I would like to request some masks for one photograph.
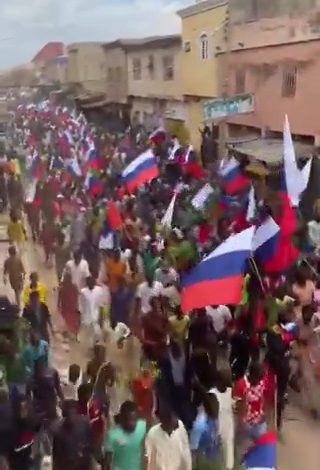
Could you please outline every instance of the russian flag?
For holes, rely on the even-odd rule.
[[[77,157],[73,157],[73,158],[68,160],[65,165],[65,168],[69,171],[72,176],[78,177],[82,176],[82,171],[78,161]]]
[[[222,186],[225,193],[229,195],[233,195],[238,192],[242,191],[244,189],[250,184],[250,180],[243,174],[238,161],[233,157],[227,162],[227,164],[220,169],[220,175],[222,179]]]
[[[277,455],[276,448],[276,437],[274,432],[267,432],[255,441],[254,445],[249,449],[243,460],[242,464],[246,470],[276,470],[276,459]]]
[[[278,248],[279,244],[280,228],[270,215],[257,229],[254,236],[253,241],[253,250],[257,261],[262,264],[266,262],[271,259],[275,254]]]
[[[92,172],[88,172],[85,182],[85,186],[89,193],[90,197],[94,197],[100,194],[101,194],[103,188],[100,179],[99,181],[99,177]]]
[[[97,157],[97,152],[94,146],[88,151],[88,153],[86,156],[85,170],[87,171],[91,169],[94,170],[100,170],[100,164]]]
[[[295,212],[291,205],[288,195],[284,193],[278,193],[278,198],[282,201],[282,205],[279,216],[275,217],[275,221],[280,228],[278,245],[277,249],[272,257],[264,262],[264,269],[267,274],[276,274],[283,273],[289,269],[297,260],[299,255],[299,252],[292,242],[293,235],[297,229],[297,221]]]
[[[166,139],[166,132],[163,127],[160,126],[151,133],[149,137],[149,140],[156,145],[163,143]]]
[[[255,228],[251,227],[230,237],[226,240],[187,274],[182,279],[182,308],[185,313],[197,308],[202,308],[209,305],[217,305],[224,304],[235,305],[240,303],[243,283],[243,277],[247,263],[247,259],[251,256],[252,248],[252,242]]]
[[[111,200],[107,202],[106,211],[106,219],[111,230],[119,230],[123,225],[123,221],[119,210],[115,202]]]
[[[32,159],[31,169],[31,173],[34,178],[39,180],[40,179],[43,177],[44,173],[44,167],[43,163],[39,154],[35,151],[33,154]]]
[[[122,174],[123,181],[127,188],[129,192],[133,192],[138,187],[143,184],[151,181],[159,176],[159,170],[157,164],[156,159],[151,148],[143,153],[130,163],[125,169]]]

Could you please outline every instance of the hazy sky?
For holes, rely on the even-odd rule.
[[[71,42],[91,40],[110,40],[122,37],[132,37],[152,35],[178,33],[180,26],[180,21],[175,12],[180,8],[192,4],[195,0],[8,0],[0,0],[0,69],[2,69],[30,61],[40,48],[48,41],[62,40],[67,44]]]

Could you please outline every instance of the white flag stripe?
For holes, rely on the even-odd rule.
[[[276,223],[272,217],[270,216],[264,222],[256,231],[253,238],[253,251],[257,250],[257,249],[279,232],[280,228]]]
[[[171,200],[167,210],[163,217],[161,221],[161,225],[162,225],[165,227],[171,228],[172,224],[174,209],[177,194],[174,194]]]
[[[246,220],[248,221],[252,220],[255,216],[256,208],[255,195],[254,188],[252,185],[249,194],[248,207],[247,211]]]
[[[312,163],[312,158],[310,158],[300,172],[301,176],[301,180],[300,193],[301,194],[305,191],[308,185],[309,181]]]
[[[205,258],[202,260],[204,261],[210,258],[221,256],[221,255],[233,252],[241,251],[245,250],[252,251],[252,245],[255,227],[250,227],[243,231],[234,235],[232,235],[228,238],[212,252]]]
[[[144,152],[141,154],[128,165],[124,170],[122,174],[123,177],[125,177],[131,173],[133,173],[139,165],[143,164],[146,161],[150,159],[154,159],[155,158],[152,149],[148,149],[148,150]]]
[[[239,162],[233,157],[221,168],[220,169],[220,173],[222,176],[226,176],[228,174],[236,168],[239,167]]]
[[[214,191],[210,184],[206,183],[198,192],[194,197],[191,202],[192,205],[197,209],[203,209],[205,203],[208,198]]]

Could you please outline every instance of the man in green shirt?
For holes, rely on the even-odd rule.
[[[146,431],[146,421],[137,419],[136,406],[132,401],[127,401],[122,404],[117,420],[117,424],[108,431],[105,442],[106,466],[106,470],[140,470],[143,468],[144,448],[144,442]]]

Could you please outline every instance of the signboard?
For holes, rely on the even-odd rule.
[[[180,120],[185,121],[186,119],[185,104],[177,101],[175,102],[171,102],[167,101],[166,106],[164,113],[164,117],[166,118]]]
[[[203,104],[204,121],[210,121],[246,113],[253,112],[255,107],[254,104],[254,94],[242,94],[230,97],[222,98],[218,98],[207,101]]]

